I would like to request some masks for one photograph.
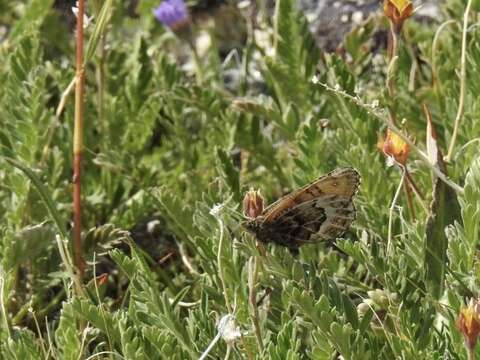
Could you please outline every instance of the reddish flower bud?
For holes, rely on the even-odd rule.
[[[465,340],[465,344],[469,349],[473,349],[477,343],[478,337],[480,333],[480,301],[471,299],[467,307],[462,307],[459,315],[457,319],[456,325],[458,329],[463,335]]]
[[[398,33],[401,29],[405,20],[409,18],[413,13],[413,3],[409,0],[384,0],[384,13],[392,22],[394,26],[395,31]]]
[[[393,132],[389,128],[385,139],[380,139],[377,146],[385,155],[391,157],[400,164],[405,165],[409,154],[410,149],[408,144],[399,136]]]
[[[259,216],[263,213],[264,205],[264,200],[259,191],[251,189],[246,194],[243,201],[243,207],[244,215],[248,218],[254,219]]]
[[[96,277],[96,279],[98,286],[102,286],[103,285],[107,282],[109,274],[108,273],[104,273],[100,275]]]

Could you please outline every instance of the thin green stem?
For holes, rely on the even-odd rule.
[[[218,247],[217,260],[219,276],[221,283],[226,306],[227,307],[227,311],[230,315],[232,313],[232,309],[230,303],[227,292],[227,289],[224,277],[222,257],[222,251],[224,244],[224,227],[223,222],[220,217],[220,215],[218,215],[217,220],[219,224],[220,234],[219,244]]]
[[[102,298],[101,298],[97,280],[96,271],[96,254],[94,251],[93,258],[93,279],[95,290],[95,295],[96,295],[102,319],[104,323],[105,330],[107,337],[108,342],[109,350],[112,350],[112,340],[110,332],[107,323],[104,306],[102,306]]]
[[[66,296],[66,292],[64,288],[62,288],[50,301],[45,307],[39,310],[38,309],[37,315],[38,313],[39,318],[43,318],[56,308],[58,307],[58,306],[65,297]]]
[[[224,358],[224,360],[228,360],[230,358],[232,347],[230,344],[227,344],[227,350],[226,354]]]
[[[257,344],[258,348],[259,354],[263,354],[263,343],[259,321],[259,315],[258,308],[256,300],[257,294],[256,289],[256,285],[258,280],[259,266],[259,257],[260,256],[256,255],[249,258],[249,274],[248,278],[249,288],[249,302],[251,310],[250,315],[255,334]]]
[[[196,47],[193,41],[188,41],[188,43],[192,53],[193,59],[195,66],[197,78],[197,83],[200,84],[203,82],[203,78],[204,76],[203,71],[203,67],[202,62],[199,55]]]
[[[391,104],[388,108],[389,119],[391,123],[395,123],[396,118],[394,109],[395,91],[395,77],[396,63],[398,59],[398,35],[395,30],[394,22],[390,22],[390,34],[389,41],[390,39],[389,54],[389,62],[387,70],[386,86],[388,94]]]
[[[462,39],[461,60],[460,64],[461,68],[460,73],[460,91],[458,108],[454,124],[454,128],[449,148],[448,153],[445,159],[447,163],[451,160],[455,146],[456,140],[458,135],[459,125],[462,118],[464,114],[465,96],[466,90],[466,60],[467,44],[468,22],[470,11],[472,4],[472,0],[469,0],[465,10],[463,22]]]
[[[106,32],[101,35],[99,53],[99,58],[97,68],[97,76],[98,91],[97,96],[98,116],[102,132],[102,136],[106,139],[108,139],[107,132],[107,122],[105,114],[105,81],[106,77],[105,72],[106,46]]]
[[[470,360],[475,360],[475,353],[474,348],[472,348],[467,345],[466,347],[467,351],[467,359]]]
[[[439,40],[441,32],[445,29],[448,25],[457,23],[456,22],[456,20],[450,19],[441,24],[438,28],[436,32],[432,43],[431,53],[431,57],[432,79],[432,85],[433,87],[436,83],[439,88],[442,86],[439,80],[437,68],[436,63],[436,56],[438,45]]]
[[[407,197],[407,204],[412,218],[412,222],[416,220],[416,216],[415,209],[413,203],[412,190],[410,186],[409,181],[406,179],[406,181],[404,181],[404,187]],[[407,177],[404,175],[405,179]]]
[[[396,205],[402,189],[405,177],[405,172],[403,172],[402,175],[400,182],[393,199],[389,210],[388,230],[387,247],[387,256],[391,255],[391,254],[393,247],[393,218]]]

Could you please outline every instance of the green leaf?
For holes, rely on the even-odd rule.
[[[60,317],[59,324],[55,333],[55,340],[62,359],[69,360],[77,360],[81,352],[81,339],[77,330],[77,322],[78,320],[72,307],[72,303],[65,302],[60,313]]]
[[[14,257],[16,263],[19,265],[27,261],[36,259],[50,244],[54,243],[55,236],[55,232],[52,226],[47,223],[42,223],[40,224],[27,226],[15,234],[13,241],[16,249]]]
[[[32,183],[38,192],[62,237],[65,239],[68,239],[68,235],[65,226],[66,222],[63,217],[58,210],[47,188],[46,187],[32,170],[21,163],[13,159],[3,157],[8,163],[22,171],[32,182]]]
[[[268,58],[266,62],[267,70],[265,74],[267,82],[273,88],[275,97],[280,109],[284,110],[290,104],[294,104],[300,109],[306,110],[310,107],[307,95],[309,86],[310,79],[318,61],[318,49],[312,40],[306,23],[297,9],[295,0],[278,0],[276,4],[274,19],[275,25],[275,56],[272,58]]]
[[[115,249],[111,251],[110,250],[109,254],[111,258],[112,258],[123,273],[130,279],[132,279],[136,272],[136,265],[135,260],[127,256],[117,249]]]
[[[342,302],[345,314],[346,320],[352,325],[353,329],[357,329],[359,326],[359,322],[358,317],[357,310],[355,306],[348,296],[344,295],[342,295]]]
[[[116,325],[118,320],[114,313],[103,307],[103,305],[95,306],[86,300],[75,298],[71,303],[72,308],[78,316],[86,320],[98,329],[105,333],[110,343],[120,344],[121,339],[119,330]]]
[[[445,231],[449,225],[453,225],[455,221],[461,222],[460,206],[455,191],[441,180],[437,178],[434,185],[433,200],[431,204],[427,222],[426,233],[425,273],[426,283],[430,293],[435,299],[439,299],[442,295],[444,290],[444,283],[447,265],[447,256],[448,240]],[[441,152],[438,149],[438,163],[443,172],[446,174],[446,169]]]
[[[107,25],[110,18],[111,9],[112,9],[113,0],[106,0],[104,3],[97,20],[91,36],[87,46],[87,48],[84,59],[84,65],[91,59],[94,54],[98,44],[105,31]]]
[[[43,21],[50,10],[53,4],[53,0],[31,0],[27,6],[23,15],[20,21],[16,22],[11,32],[9,39],[12,41],[14,41],[23,36],[30,30],[35,26],[39,26]]]
[[[34,360],[41,359],[43,356],[40,346],[40,343],[33,332],[27,329],[17,329],[13,335],[4,343],[0,345],[0,358],[3,360],[18,360],[16,359]]]
[[[186,241],[193,238],[199,234],[192,221],[193,215],[193,210],[180,200],[176,195],[172,193],[165,187],[161,188],[155,189],[154,194],[155,198],[160,204],[165,216],[168,220],[169,224],[178,236],[182,237]]]
[[[240,179],[239,168],[235,167],[231,159],[226,152],[219,148],[217,148],[217,160],[219,172],[220,172],[233,193],[234,199],[237,203],[241,202],[240,183]]]
[[[350,339],[350,335],[352,330],[349,325],[341,325],[338,323],[334,322],[330,324],[331,340],[339,352],[344,358],[349,359],[351,350]]]

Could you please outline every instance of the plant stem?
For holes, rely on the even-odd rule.
[[[472,348],[467,345],[466,347],[467,351],[467,359],[470,360],[475,360],[475,355],[474,348]]]
[[[84,88],[85,76],[83,62],[84,39],[83,22],[85,7],[85,0],[78,0],[78,7],[76,37],[76,72],[75,95],[74,145],[73,182],[73,217],[74,223],[73,228],[74,242],[73,247],[74,251],[75,265],[78,271],[79,282],[82,283],[85,270],[85,262],[83,257],[81,231],[82,231],[81,204],[81,165],[83,149],[83,124],[84,102]]]
[[[194,266],[190,260],[189,257],[185,248],[184,242],[176,241],[177,246],[179,251],[181,260],[186,268],[190,273],[191,274],[195,276],[200,276],[199,272]]]
[[[409,181],[406,179],[406,181],[404,181],[404,187],[407,197],[407,204],[413,221],[417,220],[416,219],[415,209],[414,208],[412,194],[412,189],[410,188]],[[405,179],[407,177],[404,175]]]
[[[224,360],[228,360],[230,356],[232,347],[230,347],[232,346],[228,344],[227,346],[227,350]]]
[[[393,23],[391,20],[390,25],[389,61],[387,72],[386,86],[389,98],[390,98],[391,104],[388,108],[389,119],[391,123],[395,124],[396,122],[395,112],[393,108],[394,101],[395,95],[395,84],[394,79],[396,64],[398,57],[398,37]]]
[[[105,115],[105,69],[106,47],[106,32],[101,35],[100,44],[98,65],[97,66],[97,72],[98,94],[97,92],[98,118],[100,123],[100,127],[102,131],[102,135],[107,139],[107,123]]]
[[[66,296],[66,292],[64,288],[62,288],[49,302],[49,303],[45,305],[42,309],[38,310],[37,314],[40,319],[42,319],[46,317],[49,313],[59,306],[59,305],[65,297]]]
[[[406,167],[404,168],[405,174],[405,180],[413,191],[413,192],[417,197],[419,202],[424,210],[428,213],[428,207],[425,203],[425,197],[418,187],[415,183],[409,172],[407,168]]]
[[[249,262],[249,301],[251,309],[251,314],[250,314],[254,330],[258,348],[259,354],[263,354],[263,343],[259,321],[259,316],[257,304],[256,299],[257,294],[256,290],[256,286],[258,278],[259,266],[258,262],[259,256],[258,255],[250,257]]]
[[[196,76],[197,84],[201,84],[203,81],[203,67],[202,62],[198,53],[197,48],[194,42],[190,40],[188,43],[190,47],[196,71]]]
[[[226,285],[223,274],[222,253],[224,238],[224,227],[223,222],[220,218],[219,214],[217,218],[219,224],[220,232],[220,238],[218,247],[217,260],[219,272],[219,276],[221,281],[222,289],[228,314],[232,314],[232,310],[228,297]]]
[[[405,172],[403,172],[402,175],[399,185],[392,201],[389,212],[388,230],[387,247],[387,257],[392,254],[391,253],[393,244],[393,215],[397,201],[404,183],[405,176]]]
[[[463,116],[464,112],[465,97],[466,87],[466,51],[467,43],[468,21],[470,11],[472,3],[472,0],[468,0],[464,15],[463,23],[462,40],[461,59],[460,82],[460,91],[458,108],[454,124],[454,128],[447,156],[446,156],[445,160],[447,163],[451,160],[456,141],[458,134],[459,125],[460,121]]]
[[[439,40],[441,32],[449,25],[457,23],[456,22],[456,20],[450,19],[441,24],[438,28],[435,34],[434,38],[432,42],[431,55],[431,60],[432,82],[432,86],[433,88],[436,84],[438,88],[441,88],[441,84],[439,79],[438,74],[436,63],[436,54]]]

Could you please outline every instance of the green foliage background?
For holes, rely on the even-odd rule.
[[[465,299],[479,296],[478,254],[480,199],[480,159],[478,151],[480,128],[480,28],[475,24],[480,6],[474,2],[468,36],[466,103],[455,154],[447,169],[451,179],[465,189],[458,195],[439,183],[435,218],[427,226],[435,179],[430,169],[412,152],[407,164],[418,187],[426,194],[425,207],[414,198],[415,218],[408,212],[404,192],[391,212],[390,206],[401,177],[400,168],[386,166],[384,156],[377,148],[378,137],[385,132],[385,123],[371,114],[369,105],[378,101],[380,110],[392,105],[406,132],[422,150],[426,147],[426,122],[421,103],[430,107],[441,150],[445,151],[450,141],[458,105],[461,23],[466,1],[448,0],[443,7],[444,20],[455,20],[440,31],[436,48],[431,46],[440,24],[406,21],[395,74],[397,95],[389,100],[384,86],[387,67],[385,50],[378,46],[374,33],[388,30],[386,19],[374,15],[346,36],[345,57],[323,53],[315,44],[304,18],[296,11],[295,0],[277,0],[274,18],[260,12],[256,25],[233,5],[208,16],[194,16],[193,38],[209,39],[207,50],[194,57],[186,39],[165,30],[152,16],[153,1],[140,1],[133,18],[125,1],[106,1],[104,38],[99,37],[98,15],[86,32],[94,45],[86,66],[85,141],[83,192],[85,255],[89,263],[84,296],[75,293],[68,258],[70,232],[73,117],[73,98],[68,98],[63,112],[56,116],[56,109],[74,74],[75,38],[49,0],[0,2],[0,83],[0,359],[197,359],[215,337],[217,321],[229,312],[222,291],[218,259],[220,236],[224,239],[221,259],[228,297],[233,304],[236,323],[243,335],[233,346],[230,358],[281,359],[420,359],[464,359],[462,335],[456,330],[455,320]],[[344,238],[333,244],[304,245],[296,257],[276,245],[267,246],[267,256],[261,259],[257,290],[263,353],[257,348],[248,305],[248,258],[259,255],[253,240],[241,230],[241,200],[248,187],[260,188],[269,202],[339,166],[354,166],[363,176],[356,202],[358,218]],[[221,339],[208,355],[210,359],[225,358],[227,344]],[[237,26],[240,46],[232,49],[233,38],[223,38],[229,26]],[[392,247],[387,252],[388,218],[393,217]],[[312,80],[312,76],[338,90],[330,91]],[[107,281],[100,284],[92,279],[107,272]],[[358,97],[364,105],[353,102],[342,92]],[[89,13],[100,2],[89,2]]]

